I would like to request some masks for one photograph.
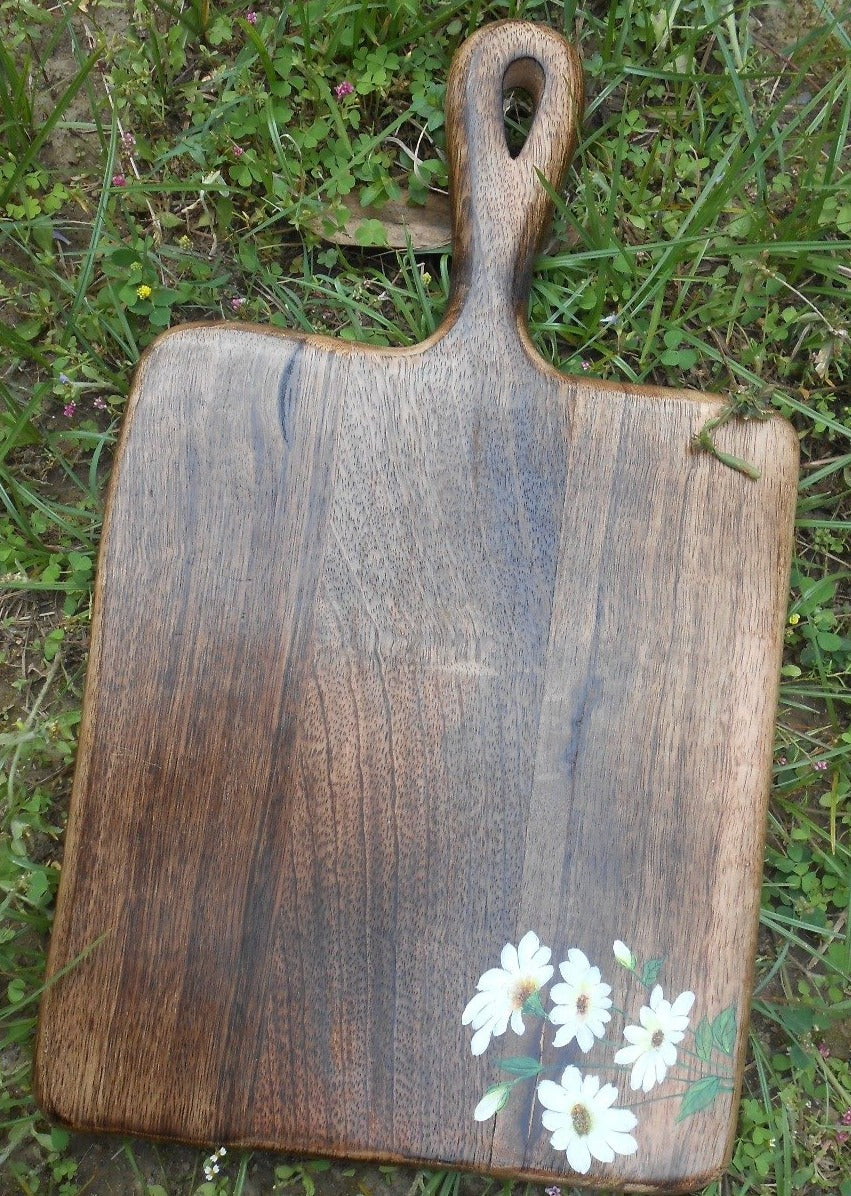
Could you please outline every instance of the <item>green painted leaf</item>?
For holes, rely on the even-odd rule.
[[[737,1029],[735,1005],[731,1005],[717,1016],[712,1023],[712,1036],[717,1049],[723,1054],[732,1055],[735,1043]]]
[[[647,987],[651,987],[656,984],[664,962],[664,958],[657,958],[646,961],[642,967],[641,978],[641,983]]]
[[[538,992],[534,992],[527,998],[522,1007],[522,1013],[527,1015],[540,1017],[545,1020],[549,1019],[547,1013],[543,1006]]]
[[[523,1078],[527,1078],[535,1076],[543,1070],[543,1065],[533,1057],[525,1056],[508,1058],[500,1062],[500,1068],[510,1074]]]
[[[684,1094],[676,1120],[678,1122],[709,1106],[716,1098],[720,1090],[721,1084],[720,1078],[716,1076],[707,1076],[693,1083]]]
[[[699,1058],[704,1062],[708,1061],[712,1050],[713,1042],[713,1037],[712,1028],[707,1018],[704,1015],[695,1032],[695,1051]]]

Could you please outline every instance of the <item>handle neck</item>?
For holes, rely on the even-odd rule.
[[[550,219],[551,202],[538,173],[557,189],[574,148],[582,109],[582,73],[575,50],[559,35],[546,27],[519,21],[503,21],[484,27],[465,42],[453,61],[448,84],[446,108],[454,255],[450,319],[468,331],[479,326],[494,338],[496,352],[509,339],[516,340],[525,326],[532,263]],[[535,115],[526,141],[516,159],[511,157],[504,132],[503,97],[513,86],[527,89],[535,103]]]

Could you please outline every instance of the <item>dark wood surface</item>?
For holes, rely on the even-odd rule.
[[[138,368],[114,476],[98,572],[92,652],[49,974],[103,940],[46,992],[40,1022],[35,1082],[45,1112],[77,1128],[363,1158],[444,1163],[486,1171],[655,1191],[703,1183],[723,1166],[733,1131],[754,957],[764,823],[796,481],[796,437],[780,418],[726,426],[718,443],[762,470],[756,482],[689,448],[692,437],[721,406],[713,396],[563,377],[538,358],[524,330],[529,268],[549,214],[537,169],[556,184],[575,140],[582,84],[574,53],[550,30],[510,21],[476,33],[455,58],[448,97],[455,247],[453,300],[440,331],[423,346],[384,351],[254,328],[196,325],[161,336]],[[587,1054],[531,1013],[474,1057],[462,1014],[481,976],[530,930],[552,949],[552,966],[579,948],[612,988],[610,1022]],[[552,1143],[535,1089],[573,1067],[617,1088],[616,1108],[632,1110],[634,1150],[583,1167]],[[657,982],[668,1000],[695,993],[675,1066],[649,1094],[629,1087],[632,1067],[613,1060]],[[505,84],[532,90],[539,109],[524,151],[513,160],[505,147],[500,100]],[[477,1122],[472,1113],[489,1086],[513,1078],[499,1063],[522,1056],[549,1070],[519,1080],[497,1116]],[[646,980],[615,961],[614,941],[626,942]],[[538,997],[551,1010],[559,969]],[[567,1121],[589,1129],[574,1100]]]

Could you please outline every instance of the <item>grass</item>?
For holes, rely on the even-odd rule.
[[[620,0],[611,4],[322,0],[248,8],[225,0],[136,0],[129,21],[118,5],[0,0],[0,353],[0,546],[4,731],[0,735],[0,1056],[0,1192],[234,1193],[281,1190],[370,1192],[369,1183],[436,1196],[455,1196],[462,1181],[443,1173],[417,1175],[229,1157],[206,1179],[203,1155],[128,1142],[91,1162],[102,1146],[46,1126],[28,1089],[32,1034],[59,867],[89,629],[91,584],[106,480],[132,368],[146,345],[169,324],[200,318],[250,320],[397,347],[419,341],[437,325],[448,294],[448,258],[408,251],[344,250],[316,235],[342,224],[341,198],[353,193],[369,204],[444,187],[442,89],[453,50],[482,21],[516,15],[546,22],[579,40],[590,94],[583,136],[532,291],[529,326],[544,356],[567,372],[727,392],[740,410],[778,409],[794,423],[802,446],[800,499],[766,856],[756,998],[738,1135],[729,1172],[704,1195],[851,1193],[849,1026],[851,1019],[851,731],[849,725],[851,482],[851,188],[848,181],[851,63],[848,7],[837,0],[814,0],[798,27],[771,32],[766,5],[705,0]],[[364,245],[382,237],[371,216],[360,230]],[[485,1193],[486,1181],[463,1180],[465,1188]]]

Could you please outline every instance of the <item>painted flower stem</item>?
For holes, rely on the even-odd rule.
[[[641,1098],[640,1105],[675,1099],[681,1099],[692,1085],[687,1081],[674,1077],[674,1082],[687,1085],[684,1089],[654,1096],[644,1096]],[[732,1087],[719,1086],[718,1092],[728,1094],[733,1091]],[[716,1079],[720,1080],[724,1078],[708,1073],[700,1079]]]
[[[682,1054],[686,1055],[702,1064],[706,1061],[701,1059],[699,1055],[685,1047],[680,1048]],[[733,1071],[722,1070],[719,1078],[733,1079]]]

